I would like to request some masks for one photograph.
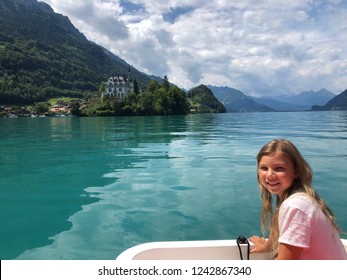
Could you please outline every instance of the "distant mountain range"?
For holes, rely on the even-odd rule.
[[[218,87],[210,85],[208,86],[216,97],[226,108],[227,112],[260,112],[283,111],[297,111],[310,110],[314,106],[315,110],[323,110],[329,108],[329,106],[323,106],[328,102],[337,96],[333,93],[325,89],[322,89],[316,92],[312,91],[303,92],[297,95],[289,95],[266,97],[256,97],[248,96],[238,90],[227,87]],[[341,103],[338,107],[335,103],[334,108],[345,108]],[[344,99],[338,98],[336,102],[342,102]]]
[[[337,95],[323,88],[317,92],[309,91],[303,92],[297,95],[289,95],[273,96],[269,98],[262,97],[255,99],[259,102],[277,110],[282,111],[305,110],[309,110],[315,105],[323,105]]]
[[[232,88],[226,87],[219,87],[208,85],[208,88],[212,91],[215,96],[225,107],[228,112],[265,112],[276,111],[276,110],[258,102],[242,93],[241,91]]]

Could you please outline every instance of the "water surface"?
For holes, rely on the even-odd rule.
[[[0,259],[115,259],[124,249],[144,242],[174,240],[204,240],[236,238],[240,235],[260,234],[259,216],[261,207],[256,179],[256,164],[255,157],[261,146],[274,138],[287,138],[295,143],[314,170],[314,183],[316,188],[333,209],[341,227],[347,232],[347,179],[346,175],[347,157],[347,112],[297,112],[285,113],[208,114],[202,115],[151,117],[59,118],[34,118],[0,119],[0,200]]]

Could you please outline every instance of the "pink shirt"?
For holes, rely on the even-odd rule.
[[[334,229],[329,219],[325,216],[317,202],[304,193],[295,193],[285,200],[280,207],[279,212],[279,243],[282,243],[303,248],[302,254],[301,254],[299,259],[305,260],[324,259],[328,260],[347,259],[347,254],[338,234]]]

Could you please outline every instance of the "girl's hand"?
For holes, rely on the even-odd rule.
[[[254,245],[254,246],[250,251],[250,253],[257,253],[268,252],[269,250],[267,240],[265,238],[257,236],[253,236],[249,238],[249,242],[250,240]]]

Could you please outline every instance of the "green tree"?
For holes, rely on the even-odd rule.
[[[154,106],[154,110],[155,114],[160,115],[165,115],[169,113],[170,113],[171,109],[170,108],[170,101],[167,93],[165,89],[163,88],[159,88],[161,89],[156,90],[154,94],[155,100]]]
[[[107,83],[103,81],[103,83],[102,81],[99,87],[99,93],[101,93],[105,92],[106,84]]]
[[[49,107],[46,103],[42,102],[37,102],[39,103],[35,104],[34,109],[37,114],[43,114],[48,112],[49,111]]]
[[[154,93],[156,90],[160,88],[159,82],[155,80],[152,80],[149,84],[147,89],[149,89],[147,90],[151,93]]]
[[[134,83],[134,92],[137,96],[140,92],[137,80],[135,78]]]
[[[72,101],[71,108],[71,114],[75,116],[81,116],[80,103],[79,101],[74,101],[73,103]]]
[[[170,88],[169,92],[169,96],[171,107],[171,114],[188,114],[190,110],[190,105],[186,96],[185,92],[184,92],[176,86],[174,86]]]
[[[141,95],[139,101],[140,108],[139,109],[140,113],[144,115],[152,115],[154,114],[154,110],[153,106],[155,99],[154,94],[153,94],[150,92],[146,92],[142,94]]]
[[[162,87],[163,87],[165,91],[168,91],[170,87],[170,84],[168,80],[168,78],[165,74],[163,81]]]

